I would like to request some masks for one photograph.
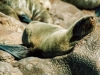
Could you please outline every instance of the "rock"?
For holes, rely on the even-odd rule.
[[[86,15],[91,15],[95,16],[95,10],[80,10]]]
[[[22,32],[16,32],[8,30],[0,30],[0,43],[3,44],[22,44],[22,39],[21,41],[22,36]]]
[[[5,30],[3,29],[8,30],[15,30],[17,32],[23,32],[23,31],[25,28],[25,26],[20,22],[12,17],[6,15],[0,12],[0,26],[1,30]]]
[[[62,1],[60,0],[52,0],[51,3],[51,8],[50,13],[52,16],[54,21],[54,25],[55,24],[62,26],[62,27],[67,29],[75,22],[80,18],[86,15],[83,14],[83,12],[73,5]]]
[[[14,59],[15,59],[12,55],[4,51],[0,50],[0,61],[6,62],[12,64],[16,62]]]
[[[87,9],[92,9],[98,7],[100,4],[100,0],[63,0],[61,1],[65,1],[70,3],[78,7],[78,8]]]
[[[42,59],[34,57],[30,57],[23,59],[17,62],[12,66],[17,67],[22,71],[23,75],[71,75],[71,72],[69,67],[66,63],[66,66],[62,61],[61,63],[56,61],[57,62],[53,62],[53,59]]]
[[[23,75],[19,69],[17,68],[11,67],[13,66],[8,63],[4,62],[1,62],[0,60],[0,75]]]
[[[13,18],[14,17],[7,16],[0,12],[0,43],[5,44],[3,43],[8,44],[22,44],[21,38],[24,30],[25,29],[25,25],[23,24],[19,21]]]

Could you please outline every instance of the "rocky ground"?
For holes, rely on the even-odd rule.
[[[74,71],[70,71],[70,67],[67,63],[67,65],[63,65],[66,63],[59,61],[56,60],[59,58],[61,57],[59,57],[51,59],[43,59],[35,57],[28,57],[20,60],[16,60],[16,58],[10,54],[4,51],[0,50],[0,75],[66,75],[78,75],[81,73],[77,74],[71,73]],[[71,4],[64,2],[63,2],[59,0],[55,0],[50,3],[52,3],[52,7],[50,11],[49,11],[52,17],[53,17],[54,23],[55,24],[62,26],[62,27],[67,29],[68,28],[76,21],[80,18],[87,15],[93,15],[95,17],[96,21],[96,24],[99,28],[100,24],[99,21],[99,17],[97,17],[95,16],[95,12],[94,10],[90,10],[80,9]],[[22,44],[22,35],[25,28],[26,24],[19,21],[12,17],[6,15],[0,12],[0,44]],[[95,59],[99,59],[97,60],[96,61],[96,66],[98,70],[98,74],[94,74],[96,75],[100,75],[100,54],[97,55],[99,56]],[[75,50],[76,54],[81,53],[82,52],[78,52]],[[94,75],[92,74],[83,74],[86,75]],[[53,60],[54,62],[56,64],[53,64]],[[67,55],[63,56],[65,57],[66,56],[67,58]],[[97,52],[100,53],[100,51]],[[68,63],[68,61],[65,62]],[[64,68],[68,67],[67,68],[67,69]],[[93,56],[95,55],[94,53]],[[60,63],[62,64],[57,64]],[[78,48],[74,48],[76,49]],[[62,58],[61,60],[63,60]],[[84,69],[83,71],[85,71]],[[93,60],[94,62],[94,59]]]

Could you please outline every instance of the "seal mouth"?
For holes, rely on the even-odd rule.
[[[93,31],[94,27],[96,23],[95,24],[95,20],[93,16],[87,16],[89,17],[85,17],[78,21],[73,29],[73,35],[71,39],[70,38],[70,42],[77,41],[81,39],[88,34]]]

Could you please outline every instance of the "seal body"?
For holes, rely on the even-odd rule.
[[[0,4],[0,12],[4,13],[5,14],[13,17],[17,19],[18,21],[19,19],[15,11],[13,10],[15,9],[13,9],[9,6],[5,4],[1,3]]]
[[[5,4],[9,6],[13,9],[14,9],[17,14],[20,19],[21,17],[22,22],[27,21],[28,21],[28,23],[32,21],[30,20],[35,20],[44,22],[49,23],[53,23],[52,19],[48,11],[45,9],[44,8],[38,1],[34,0],[21,0],[23,1],[17,0],[7,0],[6,2],[2,2]]]
[[[76,22],[68,29],[67,30],[57,25],[49,24],[35,21],[31,22],[26,28],[23,34],[22,39],[23,44],[29,47],[32,47],[32,51],[33,53],[37,52],[35,53],[40,54],[44,57],[52,57],[62,55],[70,52],[71,50],[74,46],[76,42],[76,41],[80,40],[83,36],[87,35],[92,30],[93,26],[92,22],[91,22],[90,18],[93,18],[91,17],[86,17],[82,18]]]
[[[68,2],[78,7],[78,8],[87,9],[93,9],[99,6],[100,4],[100,0],[62,0]]]
[[[52,53],[52,56],[61,54],[64,52],[66,52],[66,48],[68,53],[68,50],[72,48],[69,43],[69,38],[72,36],[68,36],[66,40],[65,41],[65,37],[63,36],[67,35],[67,30],[59,26],[50,24],[43,23],[41,22],[34,21],[30,23],[25,30],[25,31],[23,35],[23,39],[22,37],[23,44],[29,47],[33,47],[32,52],[35,54],[37,54],[33,52],[42,52],[43,49],[43,53],[46,53],[48,57],[51,57],[50,53],[51,55]],[[64,46],[65,44],[66,42],[66,46]],[[44,54],[43,56],[45,56]],[[60,51],[61,50],[63,51]]]

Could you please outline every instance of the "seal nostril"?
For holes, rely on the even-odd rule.
[[[49,10],[49,8],[46,9]]]

